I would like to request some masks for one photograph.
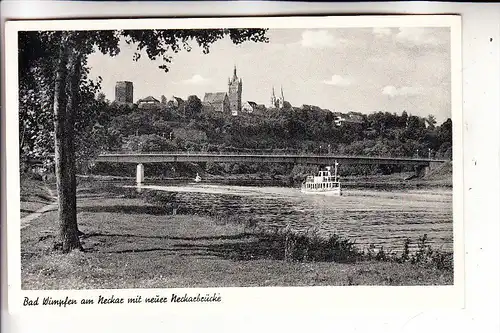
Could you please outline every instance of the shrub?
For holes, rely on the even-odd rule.
[[[162,191],[146,191],[142,193],[142,197],[147,203],[164,205],[165,204],[170,204],[174,202],[176,196],[175,193]]]
[[[409,260],[410,256],[409,245],[410,247],[410,239],[408,238],[406,238],[404,243],[404,247],[403,252],[401,256],[401,261],[404,262]]]
[[[292,231],[288,225],[285,229],[275,229],[272,231],[260,231],[259,236],[262,241],[274,243],[272,247],[275,251],[280,251],[281,255],[276,253],[273,256],[282,258],[287,261],[305,262],[324,261],[347,262],[353,262],[361,258],[361,253],[354,247],[355,243],[347,239],[344,239],[335,234],[327,238],[321,237],[316,231],[298,232]]]

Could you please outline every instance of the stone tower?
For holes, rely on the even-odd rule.
[[[228,84],[228,95],[230,104],[230,108],[232,115],[237,115],[241,112],[242,102],[242,80],[237,77],[236,65],[234,69],[233,77],[229,79]]]
[[[133,103],[133,83],[128,81],[117,81],[115,87],[115,101],[119,103]]]

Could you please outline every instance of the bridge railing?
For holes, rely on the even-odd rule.
[[[438,159],[419,157],[389,156],[376,156],[354,155],[340,155],[332,152],[320,153],[306,153],[283,151],[254,151],[242,152],[214,151],[189,151],[176,151],[154,152],[141,152],[119,151],[110,151],[102,152],[99,156],[171,156],[187,155],[192,156],[274,156],[307,157],[316,158],[333,157],[341,159],[348,159],[352,158],[363,159],[371,159],[375,160],[386,159],[397,160],[416,161],[446,162],[450,160],[442,159]]]

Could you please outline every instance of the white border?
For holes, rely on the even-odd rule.
[[[407,331],[416,331],[427,325],[437,330],[470,330],[479,326],[483,332],[498,330],[498,183],[498,128],[499,55],[498,44],[499,36],[498,25],[499,13],[497,4],[453,4],[412,2],[414,3],[341,4],[257,3],[207,3],[188,6],[181,2],[160,7],[158,3],[140,4],[125,3],[114,6],[109,4],[72,4],[68,7],[60,4],[36,5],[30,2],[21,15],[27,18],[40,17],[96,15],[187,15],[188,9],[199,15],[242,14],[259,14],[263,15],[278,14],[330,13],[338,12],[347,13],[367,12],[391,13],[461,13],[464,19],[464,144],[466,201],[465,201],[467,267],[467,307],[465,311],[413,313],[398,315],[394,311],[378,317],[373,315],[373,310],[356,312],[345,320],[337,314],[329,313],[328,317],[315,316],[317,305],[310,311],[303,312],[300,318],[283,317],[273,318],[262,315],[259,319],[270,320],[266,327],[270,329],[291,328],[294,322],[296,329],[302,329],[332,324],[332,329],[351,330],[362,328],[372,331],[402,330]],[[99,316],[93,324],[86,322],[82,330],[100,325],[104,331],[120,327],[132,330],[144,328],[145,323],[135,324],[130,320],[115,322]],[[208,330],[207,326],[185,321],[186,317],[178,317],[176,323],[181,321],[182,325],[172,326],[168,322],[149,323],[157,327],[167,326],[179,330]],[[60,318],[57,322],[49,322],[52,326],[49,331],[57,331],[75,326],[73,321]],[[253,325],[247,320],[244,327],[236,321],[246,316],[233,313],[234,320],[224,317],[232,331]],[[219,322],[220,317],[210,318],[200,313],[192,313],[193,318],[212,319],[219,327],[219,331],[229,329]],[[26,322],[22,326],[19,319],[10,318],[17,326],[26,328],[30,325]],[[307,325],[300,319],[314,317],[316,321]],[[37,323],[43,318],[30,316],[30,322]]]

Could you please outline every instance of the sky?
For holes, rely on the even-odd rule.
[[[209,54],[203,54],[200,48],[194,46],[191,52],[183,51],[173,55],[168,74],[158,68],[162,60],[150,61],[145,54],[137,61],[133,61],[135,46],[120,43],[121,53],[113,58],[95,52],[89,58],[90,74],[92,78],[102,77],[102,91],[110,101],[115,99],[114,88],[116,81],[132,81],[134,85],[134,101],[150,95],[158,99],[164,94],[169,100],[173,95],[183,98],[196,94],[201,100],[206,92],[220,92],[228,90],[228,78],[232,76],[234,65],[243,83],[242,100],[269,105],[272,87],[278,92],[282,86],[285,99],[295,106],[309,104],[340,112],[356,111],[368,114],[377,111],[386,111],[399,114],[404,110],[413,115],[423,116],[434,115],[439,123],[451,117],[450,28],[354,28],[294,29],[270,29],[267,33],[269,43],[246,42],[236,46],[228,39],[217,41],[211,47]]]

